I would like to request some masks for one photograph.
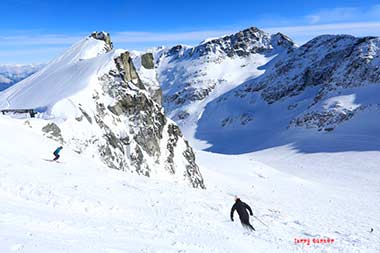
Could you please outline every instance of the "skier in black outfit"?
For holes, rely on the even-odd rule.
[[[232,207],[230,215],[232,221],[234,221],[233,216],[235,210],[237,211],[241,222],[244,227],[251,230],[255,231],[254,227],[250,224],[249,219],[249,215],[247,211],[247,208],[251,216],[253,215],[252,209],[251,209],[249,205],[241,201],[239,197],[236,196],[235,199],[235,203]]]

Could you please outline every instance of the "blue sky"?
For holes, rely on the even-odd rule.
[[[207,38],[220,36],[236,32],[247,27],[256,26],[269,32],[281,32],[289,36],[299,44],[303,43],[319,34],[338,34],[345,33],[361,36],[371,35],[380,36],[380,2],[368,0],[364,1],[322,1],[305,0],[281,1],[268,0],[262,1],[247,0],[234,1],[228,0],[158,1],[139,0],[133,1],[105,0],[60,0],[56,1],[38,0],[0,0],[0,64],[17,64],[47,62],[78,40],[96,30],[104,30],[110,32],[115,45],[118,48],[142,50],[154,46],[164,45],[168,46],[180,43],[194,45]]]

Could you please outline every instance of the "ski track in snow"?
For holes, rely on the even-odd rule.
[[[251,155],[229,156],[198,151],[198,158],[207,186],[207,190],[196,190],[180,184],[137,176],[124,172],[109,169],[89,159],[84,158],[67,148],[62,151],[61,163],[53,163],[44,161],[58,144],[41,136],[39,129],[32,129],[23,125],[24,121],[1,117],[0,124],[0,232],[0,252],[183,252],[376,252],[380,250],[378,203],[363,207],[371,198],[361,198],[360,193],[304,179],[281,172],[252,159]],[[251,217],[251,222],[258,232],[250,233],[242,228],[236,213],[234,224],[229,219],[229,213],[236,193],[253,208],[254,213],[267,227]],[[294,238],[325,237],[335,238],[336,242],[328,245],[318,244],[308,246],[294,245]],[[370,226],[374,228],[374,233],[369,232]]]

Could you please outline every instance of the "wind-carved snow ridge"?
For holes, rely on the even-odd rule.
[[[31,109],[44,108],[39,117],[44,118],[31,123],[41,128],[44,135],[72,148],[78,153],[101,161],[111,168],[128,171],[141,175],[164,178],[171,181],[186,182],[196,188],[204,188],[205,186],[192,149],[175,123],[167,119],[161,106],[151,94],[137,73],[129,52],[114,49],[109,34],[102,32],[94,32],[88,37],[75,44],[62,55],[54,60],[33,76],[24,80],[0,94],[0,109]]]

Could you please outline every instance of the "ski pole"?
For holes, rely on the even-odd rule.
[[[257,217],[255,215],[251,215],[255,218],[261,223],[267,227],[270,227],[267,225],[263,222]]]

